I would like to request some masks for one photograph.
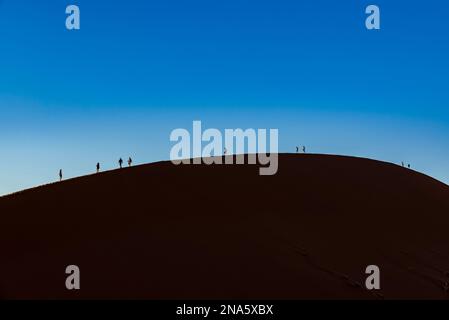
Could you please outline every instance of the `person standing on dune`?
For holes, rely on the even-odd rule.
[[[302,149],[304,154],[305,152],[306,154],[306,147],[304,145]]]
[[[132,164],[132,160],[131,157],[129,157],[128,161],[128,165],[130,168]]]
[[[123,160],[121,157],[119,160],[119,165],[121,169],[123,164]]]
[[[97,173],[99,173],[100,169],[100,163],[97,163],[96,168]]]
[[[63,175],[62,169],[60,169],[59,174],[59,175],[60,180],[58,181],[62,181]]]

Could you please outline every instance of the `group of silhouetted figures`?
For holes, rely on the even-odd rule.
[[[122,158],[121,157],[118,161],[118,162],[120,169],[123,168],[123,162],[124,162]],[[129,167],[131,167],[133,162],[132,158],[130,156],[127,163]],[[99,161],[96,165],[96,172],[99,173],[101,168]],[[63,178],[63,172],[61,168],[59,172],[59,178],[61,182]],[[303,153],[306,153],[306,147],[304,146],[303,145],[301,149]],[[300,147],[298,146],[296,146],[296,153],[299,153],[300,151]],[[406,167],[405,163],[403,162],[401,162],[402,167]],[[225,147],[224,152],[225,156],[227,152],[226,148]],[[411,166],[410,163],[409,165],[408,163],[407,166],[410,170]]]
[[[406,167],[404,162],[401,162],[402,167]],[[410,170],[411,166],[410,163],[409,165],[408,163],[407,166]]]
[[[123,164],[124,162],[122,158],[121,157],[118,161],[118,162],[120,169],[123,168]],[[62,181],[63,177],[63,171],[61,168],[59,171],[59,180]],[[127,163],[129,167],[131,167],[133,162],[132,158],[130,156]],[[99,173],[101,168],[99,161],[96,165],[96,172]]]
[[[300,151],[300,147],[298,146],[296,146],[296,153],[299,153]],[[302,146],[302,152],[305,153],[306,153],[306,147],[304,146]]]

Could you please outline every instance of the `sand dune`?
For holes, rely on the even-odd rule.
[[[391,299],[447,299],[449,275],[449,186],[421,174],[392,164],[359,158],[317,155],[280,155],[278,175],[258,176],[258,166],[250,165],[174,165],[169,162],[156,163],[82,177],[29,190],[0,199],[0,298],[61,299],[133,298],[166,299]],[[381,272],[381,290],[373,292],[365,289],[365,267],[371,264],[379,265]],[[68,291],[65,287],[65,267],[72,263],[81,268],[81,291]]]

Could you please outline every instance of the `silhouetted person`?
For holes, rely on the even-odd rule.
[[[306,147],[304,145],[302,149],[304,154],[305,152],[306,154]]]
[[[296,146],[296,153],[299,153],[299,148],[300,147]]]
[[[130,168],[132,164],[132,160],[131,157],[129,157],[128,161],[128,165]]]
[[[100,163],[97,163],[96,168],[97,173],[99,173],[100,169]]]
[[[121,169],[123,164],[123,160],[121,157],[119,160],[119,165]]]
[[[403,160],[401,163],[403,168],[405,166]]]
[[[59,174],[60,181],[62,181],[63,175],[62,169],[60,169]]]
[[[409,170],[411,167],[409,163],[408,166]]]

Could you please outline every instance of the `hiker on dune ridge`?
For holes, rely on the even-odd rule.
[[[123,160],[121,157],[119,160],[119,165],[121,169],[123,164]]]
[[[131,157],[129,157],[128,162],[128,166],[131,167],[132,163],[133,162]]]

